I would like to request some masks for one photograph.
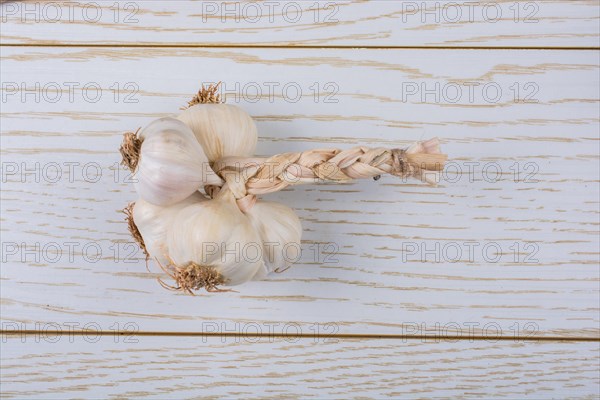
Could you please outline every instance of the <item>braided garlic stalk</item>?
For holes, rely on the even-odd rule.
[[[317,149],[301,152],[279,154],[268,158],[253,157],[257,140],[257,130],[251,117],[238,107],[221,104],[216,85],[201,89],[178,118],[161,118],[140,131],[126,133],[120,151],[123,158],[122,164],[130,168],[136,179],[135,185],[141,200],[128,206],[126,211],[129,230],[149,258],[153,258],[176,283],[174,287],[160,281],[163,286],[188,293],[201,288],[220,292],[219,285],[232,286],[254,279],[262,279],[271,272],[288,269],[300,253],[301,224],[293,210],[281,204],[258,200],[257,196],[281,190],[291,185],[324,182],[346,182],[353,179],[378,178],[385,173],[404,178],[412,177],[436,185],[447,158],[440,150],[437,138],[415,143],[406,149],[394,149],[357,147],[345,150],[335,149]],[[206,197],[198,190],[203,188]]]

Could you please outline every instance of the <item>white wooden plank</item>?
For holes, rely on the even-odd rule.
[[[410,46],[491,47],[505,46],[530,47],[600,47],[598,25],[600,13],[596,0],[559,1],[551,0],[510,0],[489,2],[455,1],[355,1],[272,1],[268,2],[222,1],[106,1],[68,3],[56,2],[3,2],[0,9],[2,13],[2,42],[9,44],[40,44],[59,45],[70,44],[201,45],[238,46],[242,45],[263,46]]]
[[[285,339],[147,337],[129,338],[130,343],[123,343],[123,337],[96,337],[91,334],[87,341],[83,337],[63,338],[50,337],[35,341],[33,337],[5,339],[2,344],[2,398],[48,399],[53,398],[199,398],[400,398],[455,397],[464,398],[525,398],[540,399],[563,398],[594,399],[599,395],[599,344],[566,342],[516,343],[511,341],[498,343],[461,341],[457,343],[389,340],[355,340],[327,341],[292,338]]]
[[[328,322],[337,333],[394,334],[463,334],[471,327],[480,334],[512,336],[516,334],[541,336],[598,337],[598,101],[599,97],[597,52],[522,51],[202,49],[2,48],[2,163],[2,322],[22,322],[25,329],[35,329],[35,323],[98,323],[106,330],[115,323],[133,322],[143,331],[200,331],[214,328],[239,331],[244,323],[298,323],[305,333]],[[118,210],[136,197],[123,172],[115,173],[121,133],[175,112],[206,77],[225,81],[228,101],[242,105],[257,119],[261,138],[258,151],[262,155],[326,146],[348,147],[355,144],[401,146],[424,137],[440,136],[448,153],[464,174],[433,189],[419,184],[406,185],[388,176],[376,182],[299,187],[268,197],[295,207],[304,224],[304,252],[299,264],[285,273],[239,287],[239,292],[188,297],[164,291],[146,271],[139,252],[129,261],[128,234]],[[502,89],[502,97],[494,103],[476,88],[473,101],[465,94],[455,103],[421,91],[454,83],[464,88],[467,81]],[[535,102],[514,101],[513,86],[523,89],[532,82]],[[70,100],[68,82],[103,88],[99,102],[90,102],[95,91],[75,89]],[[297,102],[280,91],[286,84],[299,86],[304,94]],[[140,88],[133,96],[137,103],[123,102],[130,82]],[[337,86],[331,102],[325,102],[328,82]],[[53,162],[61,165],[62,177],[53,183]],[[334,260],[326,259],[329,242],[338,247]],[[272,99],[265,93],[270,81],[279,84]],[[537,170],[532,180],[525,180],[528,162]],[[252,87],[263,90],[260,100],[252,103]],[[40,179],[22,170],[34,168],[39,161]],[[504,172],[501,179],[493,182],[495,164]],[[471,259],[465,243],[478,243]],[[65,162],[76,163],[72,180]],[[452,250],[457,246],[463,253],[457,263]],[[237,88],[248,95],[236,99],[232,94]],[[521,174],[517,183],[513,177],[515,162]],[[121,87],[117,101],[110,88]],[[312,90],[317,84],[320,94],[316,102]],[[469,174],[467,162],[479,163]],[[102,259],[96,259],[96,247],[102,250]],[[502,253],[494,263],[496,245]],[[406,92],[415,85],[420,93]]]

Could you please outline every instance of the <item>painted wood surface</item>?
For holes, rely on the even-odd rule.
[[[465,341],[430,343],[394,340],[359,340],[321,341],[309,339],[245,339],[149,337],[136,338],[137,343],[124,343],[125,338],[97,337],[92,334],[88,338],[47,336],[36,343],[32,336],[22,342],[20,338],[4,338],[2,360],[3,398],[50,399],[58,393],[71,398],[150,398],[154,399],[183,398],[425,398],[435,393],[436,397],[469,398],[529,398],[542,399],[563,398],[596,399],[600,382],[597,371],[600,351],[598,343],[549,342],[531,343]]]
[[[596,398],[600,397],[599,178],[600,103],[598,51],[600,11],[597,0],[549,1],[509,0],[477,3],[460,1],[252,2],[173,1],[7,2],[0,4],[1,185],[0,194],[2,258],[0,272],[0,397],[5,398],[401,398],[449,397],[470,398]],[[237,292],[188,296],[168,292],[157,285],[158,267],[145,268],[140,250],[131,243],[120,209],[136,198],[128,173],[118,166],[120,135],[162,116],[175,114],[201,83],[221,80],[226,102],[244,107],[258,122],[260,155],[325,147],[377,146],[402,147],[415,140],[438,136],[452,159],[438,188],[394,179],[296,187],[265,197],[294,207],[304,226],[302,257],[291,270],[237,288]]]
[[[67,44],[226,46],[300,46],[334,47],[338,46],[469,47],[576,47],[599,48],[599,10],[596,0],[557,1],[551,0],[512,0],[480,2],[464,1],[280,1],[258,2],[182,1],[104,1],[90,2],[2,2],[2,42],[6,44],[44,44],[61,46]]]
[[[296,323],[304,334],[321,328],[323,334],[462,335],[592,338],[599,337],[598,202],[599,68],[597,51],[309,49],[21,48],[2,47],[2,214],[3,258],[1,287],[3,324],[25,329],[95,323],[105,330],[130,323],[139,331],[171,332],[236,331]],[[209,79],[222,81],[227,102],[244,107],[257,121],[260,138],[258,152],[263,155],[327,146],[346,148],[355,145],[401,147],[418,139],[439,136],[452,162],[438,188],[386,177],[377,182],[367,181],[336,185],[302,186],[266,197],[292,206],[300,215],[304,228],[302,257],[293,269],[237,288],[238,292],[185,296],[166,291],[157,285],[158,268],[147,273],[140,252],[131,243],[120,209],[136,197],[126,172],[118,167],[121,133],[142,126],[159,116],[174,115],[200,84]]]

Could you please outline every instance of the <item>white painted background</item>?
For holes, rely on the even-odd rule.
[[[460,8],[463,15],[457,22],[448,2],[429,2],[428,12],[416,9],[422,2],[381,1],[348,3],[276,2],[271,15],[265,4],[230,3],[240,17],[220,18],[223,4],[212,2],[109,2],[85,6],[59,4],[60,22],[53,7],[36,2],[2,3],[1,47],[2,263],[1,274],[2,396],[7,398],[190,397],[415,397],[598,398],[599,390],[599,98],[599,11],[597,1],[501,1]],[[345,148],[355,145],[401,147],[423,138],[439,136],[453,166],[437,188],[390,178],[337,185],[302,186],[266,196],[294,207],[304,224],[303,257],[293,268],[266,281],[244,284],[234,293],[203,294],[193,297],[167,292],[156,283],[157,267],[147,273],[141,254],[132,247],[120,209],[136,196],[124,170],[116,168],[121,134],[163,116],[174,115],[203,81],[225,83],[227,101],[245,108],[258,122],[260,155],[330,146]],[[295,102],[294,91],[282,92],[284,85],[299,87],[303,95]],[[80,335],[85,325],[104,334]],[[55,179],[55,165],[62,166],[62,177]],[[62,335],[38,333],[59,328]],[[464,243],[476,243],[472,256]],[[138,335],[112,335],[116,329]],[[278,83],[271,98],[266,89]],[[68,337],[69,326],[80,333]]]

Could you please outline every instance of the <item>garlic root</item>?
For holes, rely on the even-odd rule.
[[[145,255],[146,263],[147,265],[150,255],[146,247],[142,236],[134,220],[133,210],[135,206],[135,202],[131,202],[121,211],[125,214],[129,232],[138,245]]]
[[[169,277],[175,281],[176,286],[169,285],[159,278],[157,279],[160,285],[169,290],[177,291],[181,291],[194,296],[193,290],[199,290],[203,288],[209,292],[228,292],[234,290],[228,289],[222,289],[217,286],[227,283],[227,281],[214,267],[198,264],[191,262],[184,266],[178,266],[171,261],[169,265],[164,266],[157,260],[160,267]]]
[[[184,110],[191,107],[197,104],[218,104],[222,103],[221,96],[217,92],[221,82],[216,83],[218,84],[210,84],[207,88],[203,85],[196,95],[189,101],[187,106],[180,108]]]
[[[142,142],[139,136],[140,127],[134,132],[127,132],[123,135],[124,137],[121,145],[119,149],[120,153],[122,157],[121,165],[126,166],[132,172],[134,172],[137,166],[139,160]]]

